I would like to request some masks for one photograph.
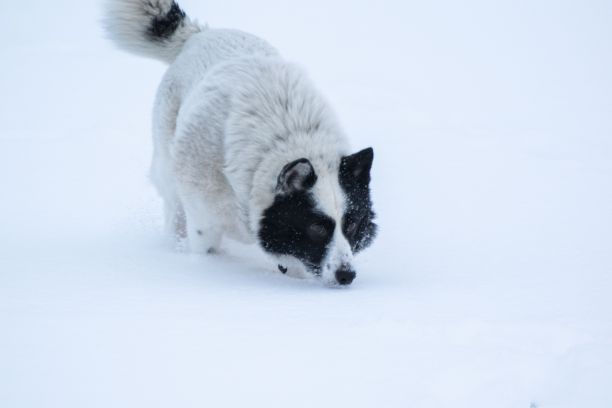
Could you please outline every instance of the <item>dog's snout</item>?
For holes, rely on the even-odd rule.
[[[347,266],[343,266],[337,270],[335,274],[336,279],[339,284],[342,285],[347,285],[351,283],[354,279],[356,277],[356,273],[351,269]]]

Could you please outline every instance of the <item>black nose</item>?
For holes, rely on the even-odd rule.
[[[336,271],[335,275],[337,282],[341,285],[347,285],[351,283],[354,279],[356,277],[356,273],[352,270],[349,268],[344,266],[342,267]]]

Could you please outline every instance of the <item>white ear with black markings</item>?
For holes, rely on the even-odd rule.
[[[314,169],[309,160],[305,158],[301,158],[285,165],[278,176],[277,191],[284,194],[289,194],[294,192],[308,190],[314,185],[317,179]]]
[[[363,150],[352,155],[343,157],[340,166],[340,177],[348,181],[355,181],[366,184],[370,183],[370,173],[373,161],[373,150],[371,147]]]

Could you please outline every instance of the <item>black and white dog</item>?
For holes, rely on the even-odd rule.
[[[108,34],[119,47],[137,54],[162,60],[170,65],[159,87],[154,107],[154,154],[151,171],[153,181],[164,200],[166,223],[169,232],[178,237],[187,237],[192,252],[210,253],[217,251],[223,235],[245,242],[258,242],[265,251],[277,259],[281,271],[297,276],[312,274],[332,283],[350,284],[356,276],[352,263],[354,254],[368,246],[376,233],[369,188],[373,151],[370,147],[350,156],[348,141],[327,103],[300,69],[282,59],[273,47],[255,36],[236,30],[212,29],[189,19],[173,0],[109,0],[105,22]]]

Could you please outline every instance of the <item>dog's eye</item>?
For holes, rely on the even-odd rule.
[[[355,232],[357,228],[358,224],[357,222],[350,222],[346,227],[346,231],[348,235],[352,236]]]
[[[328,237],[329,233],[328,229],[324,226],[320,224],[316,223],[314,223],[309,226],[307,230],[308,235],[312,240],[317,241],[322,241],[326,239]]]
[[[349,222],[345,223],[344,228],[345,235],[348,237],[354,237],[355,234],[363,222],[365,218],[366,217],[361,217],[360,219],[352,220]]]

